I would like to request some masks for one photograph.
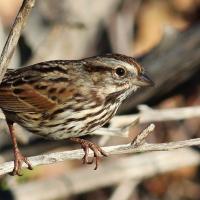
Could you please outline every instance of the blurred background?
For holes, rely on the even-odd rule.
[[[127,99],[121,107],[118,115],[138,113],[138,105],[145,104],[155,109],[165,109],[192,106],[200,106],[200,0],[78,0],[41,0],[37,1],[19,41],[17,49],[9,68],[16,68],[42,61],[57,59],[79,59],[85,57],[112,52],[119,53],[135,57],[146,69],[156,84],[155,87],[140,91]],[[92,170],[91,166],[83,166],[80,161],[66,161],[58,164],[35,167],[33,171],[23,170],[23,177],[12,177],[8,175],[0,177],[0,200],[17,200],[62,200],[66,199],[73,200],[153,200],[158,199],[169,200],[200,200],[200,178],[199,163],[191,167],[186,167],[164,173],[159,172],[139,179],[133,179],[128,176],[119,178],[119,174],[123,173],[123,168],[118,169],[114,168],[118,163],[127,161],[136,155],[121,155],[113,156],[103,160],[98,172]],[[192,118],[186,120],[155,122],[156,129],[148,141],[154,143],[184,140],[200,137],[200,117]],[[27,132],[20,127],[16,126],[18,139],[22,152],[28,156],[38,155],[42,153],[80,148],[67,141],[48,141],[31,134]],[[22,1],[16,0],[0,0],[0,49],[2,49],[8,34]],[[11,143],[4,120],[1,120],[0,135],[0,163],[13,159]],[[116,145],[130,142],[130,138],[109,137],[104,143],[101,136],[93,136],[88,138],[104,145]],[[147,125],[139,124],[130,133],[133,138],[138,132]],[[193,148],[192,152],[199,152],[199,148]],[[151,160],[151,154],[147,159]]]

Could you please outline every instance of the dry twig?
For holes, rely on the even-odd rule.
[[[172,151],[164,152],[150,152],[142,154],[115,159],[109,160],[106,162],[102,163],[101,167],[96,171],[91,171],[90,167],[81,168],[71,171],[67,171],[63,174],[59,176],[55,177],[55,176],[48,179],[36,180],[31,182],[18,185],[11,188],[12,196],[17,200],[36,200],[43,200],[66,199],[67,197],[85,192],[92,191],[98,188],[104,187],[104,188],[112,185],[117,184],[124,180],[140,181],[158,174],[162,174],[168,172],[178,169],[182,167],[193,166],[200,164],[200,157],[199,153],[194,151],[190,149],[180,149]]]
[[[167,151],[185,147],[194,146],[199,146],[200,144],[200,138],[196,138],[198,139],[193,139],[182,141],[173,142],[156,144],[146,143],[142,144],[138,146],[136,145],[132,145],[132,143],[114,146],[105,147],[101,148],[109,155],[112,155],[130,153],[146,152],[151,151]],[[52,164],[58,162],[64,161],[65,160],[80,159],[83,157],[84,153],[82,149],[77,150],[69,151],[58,152],[30,157],[28,158],[30,161],[33,167],[35,166],[47,164]],[[7,162],[0,165],[0,175],[2,175],[11,172],[13,168],[13,162],[11,161]],[[138,140],[140,141],[144,141],[145,137],[154,129],[154,125],[150,124],[152,125],[149,126],[136,137],[141,139]],[[92,156],[92,152],[90,151],[88,156]],[[25,163],[22,167],[26,167]]]
[[[27,20],[33,6],[34,6],[35,0],[24,0],[13,25],[10,32],[5,45],[2,52],[0,59],[0,83],[1,83],[10,61],[12,57],[17,44],[24,26]]]
[[[144,109],[140,110],[139,114],[131,115],[127,115],[115,116],[111,121],[111,127],[121,127],[125,126],[129,124],[139,117],[141,123],[157,122],[166,121],[181,120],[195,117],[199,117],[200,119],[200,106],[195,106],[178,108],[158,109],[154,109],[148,108],[147,110],[147,105],[145,111]]]

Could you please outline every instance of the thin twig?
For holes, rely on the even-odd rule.
[[[178,150],[162,152],[151,152],[130,156],[123,157],[112,159],[108,159],[107,162],[102,162],[101,165],[97,171],[91,171],[91,166],[78,168],[70,171],[68,170],[60,175],[51,177],[46,179],[35,180],[10,187],[11,192],[14,199],[21,200],[36,200],[46,200],[65,199],[70,196],[79,194],[95,190],[102,187],[110,187],[108,186],[119,184],[122,180],[141,181],[147,178],[149,178],[158,174],[163,174],[184,167],[194,166],[199,165],[200,161],[200,157],[199,153],[191,149],[180,149]],[[116,199],[121,199],[121,195]]]
[[[124,137],[128,137],[131,129],[137,125],[138,123],[139,125],[139,117],[138,117],[134,119],[135,120],[125,126],[121,128],[114,128],[110,127],[106,128],[100,128],[96,130],[92,133],[90,133],[96,135],[111,136]]]
[[[2,80],[9,64],[12,57],[17,44],[24,26],[27,20],[33,6],[34,6],[35,0],[24,0],[20,9],[17,16],[16,15],[15,21],[12,27],[8,37],[5,45],[2,51],[2,53],[0,59],[0,84]]]
[[[150,133],[155,129],[155,125],[153,124],[151,124],[139,134],[137,135],[131,143],[131,145],[135,146],[136,147],[141,145],[145,143],[145,140]]]
[[[136,147],[130,143],[121,145],[105,147],[101,148],[109,155],[112,155],[130,153],[146,152],[153,151],[167,151],[185,147],[195,146],[199,146],[200,144],[200,138],[195,138],[197,139],[192,139],[188,140],[173,142],[156,144],[146,143]],[[64,161],[65,160],[80,159],[83,157],[84,153],[82,149],[77,150],[69,151],[58,152],[30,157],[28,158],[30,161],[33,167],[35,166],[48,164],[52,164],[58,162]],[[11,161],[7,162],[0,165],[0,175],[2,175],[11,172],[13,168],[13,162]],[[90,150],[89,155],[89,156],[93,156],[92,152]],[[26,167],[25,163],[24,165],[23,163],[23,167]],[[149,128],[148,126],[147,129]]]
[[[166,121],[181,120],[190,118],[199,117],[200,119],[200,106],[192,106],[190,107],[175,108],[161,109],[151,109],[151,108],[143,110],[144,109],[140,110],[139,114],[130,115],[126,115],[116,116],[111,120],[111,127],[122,127],[127,125],[134,121],[135,119],[139,117],[141,123],[157,122]]]

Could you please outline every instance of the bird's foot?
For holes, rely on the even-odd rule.
[[[86,140],[80,138],[76,138],[74,137],[69,139],[71,140],[80,144],[81,144],[82,149],[83,149],[85,154],[84,155],[82,159],[83,164],[91,164],[95,162],[95,166],[94,170],[96,170],[97,169],[99,164],[100,158],[101,155],[106,157],[108,156],[106,152],[102,150],[103,149],[96,144]],[[89,149],[91,149],[93,151],[94,155],[92,159],[92,160],[89,161]]]
[[[23,156],[19,150],[17,149],[15,149],[14,152],[15,159],[14,160],[14,168],[11,174],[12,175],[16,175],[20,176],[22,175],[20,171],[21,171],[23,162],[25,162],[27,165],[29,170],[32,170],[33,169],[27,158]]]

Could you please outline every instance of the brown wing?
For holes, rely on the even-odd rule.
[[[0,108],[6,111],[19,112],[45,112],[50,110],[56,108],[57,105],[62,104],[66,105],[70,101],[73,99],[78,105],[81,102],[94,102],[94,100],[97,104],[101,104],[104,102],[105,98],[104,94],[99,93],[94,86],[92,81],[90,77],[85,77],[86,82],[81,81],[83,74],[80,75],[80,71],[78,70],[78,66],[76,66],[76,62],[71,62],[72,66],[68,61],[50,61],[48,62],[40,63],[13,71],[8,71],[3,80],[0,86]]]
[[[47,110],[53,108],[56,104],[57,103],[50,99],[48,99],[48,97],[37,91],[31,86],[27,84],[25,84],[17,88],[13,88],[9,87],[5,88],[0,88],[0,107],[4,110],[18,112],[22,112],[27,111],[31,112],[38,111],[42,111]]]
[[[3,110],[17,112],[23,112],[27,111],[30,112],[47,111],[54,108],[58,104],[63,101],[58,100],[59,95],[64,95],[66,100],[66,96],[70,96],[73,94],[70,92],[66,92],[65,87],[66,89],[68,85],[67,80],[65,73],[64,75],[64,70],[59,68],[58,66],[54,67],[53,66],[45,65],[42,63],[34,66],[30,66],[17,70],[13,71],[9,71],[4,78],[0,87],[0,106]]]

